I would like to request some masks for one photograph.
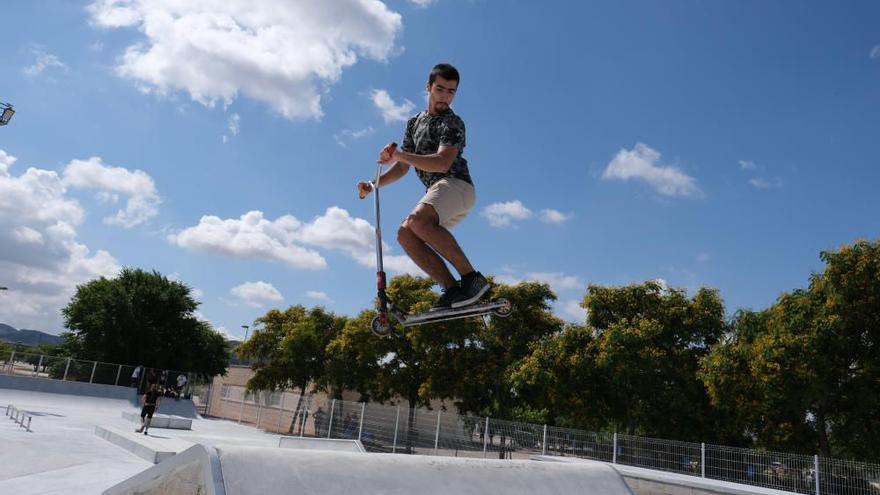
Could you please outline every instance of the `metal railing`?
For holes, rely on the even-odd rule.
[[[11,404],[8,404],[6,410],[6,416],[21,427],[26,429],[26,431],[31,432],[30,425],[31,427],[32,416],[29,412],[21,410]]]
[[[35,377],[109,385],[136,387],[142,392],[148,383],[156,383],[163,392],[178,393],[184,396],[190,395],[193,373],[177,370],[167,370],[145,367],[134,377],[136,366],[77,359],[72,357],[47,355],[14,351],[0,351],[0,373],[21,376]],[[187,378],[186,384],[181,390],[177,390],[177,377],[182,374]]]
[[[770,488],[811,495],[880,495],[880,464],[849,461],[837,459],[650,438],[612,433],[596,432],[461,415],[439,410],[409,409],[406,403],[394,406],[326,399],[315,395],[302,396],[288,392],[259,392],[244,394],[244,387],[225,385],[223,395],[209,414],[283,434],[340,439],[359,439],[369,452],[398,453],[512,459],[528,459],[531,455],[567,456]]]

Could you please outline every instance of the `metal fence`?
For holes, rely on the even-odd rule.
[[[243,386],[223,385],[220,391],[204,383],[193,383],[192,374],[181,371],[144,368],[135,376],[133,366],[11,351],[0,351],[0,373],[143,388],[149,382],[157,383],[162,389],[173,393],[178,375],[187,376],[187,383],[180,393],[193,398],[201,412],[278,433],[314,437],[360,439],[369,452],[403,453],[510,459],[526,459],[535,454],[576,457],[813,495],[880,495],[880,464],[792,454],[579,430],[461,415],[445,411],[410,408],[404,403],[395,406],[325,399],[312,395],[302,396],[296,393],[259,391],[247,394]]]
[[[149,383],[156,383],[161,391],[169,395],[178,393],[183,396],[190,396],[193,374],[185,371],[153,368],[75,359],[71,357],[65,357],[15,351],[0,351],[0,373],[22,376],[36,377],[110,385],[137,387],[141,393]],[[178,390],[177,379],[181,374],[187,378],[184,386]],[[141,369],[135,374],[137,368]]]
[[[394,406],[326,399],[319,396],[277,392],[244,393],[244,387],[225,385],[221,398],[208,413],[282,434],[340,439],[359,439],[369,452],[400,453],[510,459],[526,459],[533,455],[568,456],[776,489],[811,495],[880,495],[880,464],[866,463],[819,457],[632,436],[619,434],[587,431],[461,415],[439,410],[411,409],[405,403]]]

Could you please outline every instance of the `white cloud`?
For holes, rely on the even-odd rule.
[[[711,258],[709,254],[707,253],[701,253],[697,255],[696,260],[697,262],[702,263],[708,262]]]
[[[748,160],[739,160],[738,163],[741,169],[744,170],[752,170],[756,169],[756,165],[754,161]]]
[[[875,45],[871,50],[869,56],[872,59],[880,59],[880,45]]]
[[[398,104],[394,102],[389,93],[385,90],[372,90],[371,97],[372,101],[382,113],[383,118],[386,123],[401,122],[405,122],[410,118],[415,107],[415,104],[405,98],[403,103]]]
[[[246,305],[253,307],[262,307],[266,304],[277,303],[283,301],[283,296],[272,284],[261,281],[255,282],[247,282],[229,290],[230,294],[237,298]]]
[[[263,213],[259,211],[251,211],[236,219],[221,219],[215,216],[207,215],[202,217],[198,225],[168,236],[168,240],[173,244],[196,252],[220,254],[234,257],[282,262],[294,268],[307,269],[324,269],[327,265],[325,259],[316,251],[303,248],[295,243],[297,232],[301,227],[302,223],[293,216],[285,215],[273,221],[263,219]]]
[[[92,253],[87,246],[76,241],[76,227],[85,220],[85,212],[77,201],[67,196],[65,184],[56,172],[32,167],[18,175],[13,175],[10,170],[17,159],[0,149],[0,282],[10,289],[0,294],[0,321],[21,328],[37,329],[56,333],[62,329],[60,309],[68,303],[77,285],[101,276],[113,277],[120,269],[119,262],[109,253],[102,250]]]
[[[584,289],[585,285],[575,276],[566,275],[561,272],[530,272],[526,274],[525,278],[529,280],[534,280],[547,283],[557,292],[561,290]]]
[[[366,136],[373,134],[376,130],[371,126],[363,129],[354,131],[347,129],[342,130],[340,133],[334,134],[334,138],[337,143],[338,144],[343,147],[347,147],[347,142],[360,139]]]
[[[510,202],[494,203],[484,208],[480,214],[488,219],[489,223],[494,227],[504,227],[509,226],[515,221],[525,220],[533,216],[533,212],[522,204],[518,199]]]
[[[54,68],[66,72],[68,68],[56,55],[45,52],[39,48],[31,49],[35,59],[33,64],[22,69],[22,72],[29,77],[35,77],[50,69]]]
[[[574,216],[570,213],[564,213],[554,209],[545,209],[541,211],[540,220],[545,223],[556,224],[560,224],[565,222],[569,220]]]
[[[561,272],[527,272],[521,275],[515,270],[510,267],[504,267],[501,273],[494,277],[500,282],[513,285],[526,281],[534,281],[548,284],[554,292],[559,293],[563,291],[574,290],[585,290],[585,284],[577,276],[567,275]]]
[[[410,3],[418,7],[422,8],[426,8],[435,3],[436,3],[437,0],[409,0]]]
[[[659,285],[662,290],[668,290],[669,286],[667,281],[665,279],[661,278],[657,278],[653,280]]]
[[[333,301],[325,292],[319,291],[307,291],[307,296],[312,299],[321,302],[328,304],[332,303]]]
[[[587,310],[580,306],[580,300],[569,300],[564,302],[561,309],[563,317],[570,321],[578,323],[585,323],[587,315]]]
[[[645,181],[660,194],[667,196],[694,196],[699,197],[703,194],[696,184],[696,179],[686,174],[674,166],[663,166],[659,165],[661,153],[642,143],[637,143],[633,150],[622,149],[607,166],[602,175],[603,179],[615,179],[622,180],[639,179]]]
[[[327,267],[326,259],[316,250],[304,247],[309,246],[342,251],[363,266],[375,268],[375,243],[373,226],[364,219],[351,217],[347,211],[334,206],[327,209],[322,215],[305,224],[292,215],[285,215],[273,221],[265,219],[261,211],[251,211],[236,219],[221,219],[215,216],[203,216],[197,225],[167,237],[172,244],[197,252],[221,254],[233,257],[281,262],[298,269],[323,269]],[[417,266],[406,256],[385,255],[384,260],[387,269],[391,272],[421,274]],[[383,249],[390,252],[390,247],[383,243]]]
[[[767,189],[780,188],[784,185],[780,178],[769,178],[757,177],[749,180],[749,184],[759,189]]]
[[[95,0],[87,8],[95,25],[106,28],[138,28],[144,39],[128,47],[118,61],[117,73],[134,81],[144,91],[162,95],[179,90],[188,92],[192,99],[210,107],[218,101],[228,105],[240,94],[263,102],[288,119],[318,118],[322,116],[321,99],[328,87],[339,80],[343,70],[355,64],[362,56],[383,62],[395,53],[394,40],[402,28],[401,16],[378,0],[324,0],[319,2],[280,0],[207,2],[203,0]]]
[[[73,160],[66,167],[63,173],[64,184],[70,187],[92,189],[97,189],[99,201],[117,203],[120,194],[128,197],[125,208],[118,211],[114,216],[105,218],[103,222],[128,228],[145,222],[158,215],[158,206],[161,202],[152,179],[149,175],[140,170],[131,171],[121,167],[104,166],[100,157],[93,157],[86,160]]]
[[[239,135],[240,131],[240,114],[234,113],[228,118],[227,128],[230,134],[234,137]],[[222,137],[223,144],[224,143],[228,142],[228,137],[225,133]]]
[[[300,235],[303,242],[310,245],[342,251],[363,266],[376,268],[375,253],[375,239],[374,226],[364,219],[352,217],[346,210],[334,206],[327,209],[323,215],[315,218],[309,223],[303,226]],[[389,245],[383,241],[383,261],[386,269],[394,273],[407,273],[419,275],[424,274],[407,255],[386,255],[391,249]]]
[[[204,291],[200,289],[196,288],[192,288],[191,295],[194,299],[199,300],[203,299],[204,295]]]

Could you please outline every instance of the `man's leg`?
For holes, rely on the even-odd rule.
[[[440,225],[439,217],[433,206],[421,202],[402,224],[401,230],[405,229],[415,236],[428,251],[432,251],[433,257],[441,265],[451,281],[450,285],[456,282],[443,261],[437,254],[448,260],[462,276],[474,271],[472,266],[452,234],[445,228]],[[416,258],[406,250],[417,264],[436,280],[441,281],[422,266]],[[399,239],[402,237],[399,230]]]
[[[403,223],[398,231],[398,241],[409,256],[417,265],[445,289],[453,288],[457,283],[442,258],[415,231],[421,229],[413,225],[419,222],[415,217],[418,210],[426,205],[420,204],[417,208]]]

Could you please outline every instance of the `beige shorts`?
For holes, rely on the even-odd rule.
[[[458,178],[446,177],[433,184],[419,202],[431,205],[439,216],[440,225],[449,230],[464,219],[475,202],[475,188],[469,183]]]

